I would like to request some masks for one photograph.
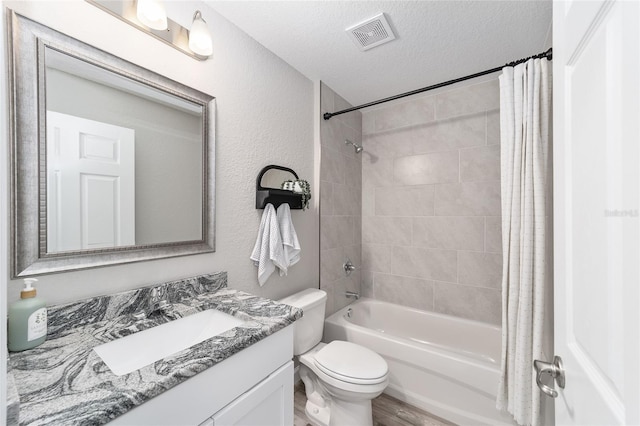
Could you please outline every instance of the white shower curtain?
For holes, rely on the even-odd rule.
[[[534,359],[542,359],[543,327],[545,311],[545,284],[547,280],[546,253],[550,236],[544,235],[547,228],[547,208],[550,173],[548,164],[550,129],[551,91],[550,62],[546,59],[533,59],[514,67],[505,67],[500,77],[501,169],[503,273],[502,282],[502,371],[497,400],[497,408],[508,411],[520,425],[541,425],[540,401],[541,395],[537,387],[532,364]]]

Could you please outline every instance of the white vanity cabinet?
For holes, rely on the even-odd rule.
[[[274,426],[278,425],[287,426],[293,424],[293,362],[290,361],[261,382],[229,404],[200,426]]]
[[[274,334],[233,355],[221,362],[114,419],[110,424],[117,425],[159,426],[163,425],[222,426],[240,425],[251,426],[289,426],[293,424],[293,326],[288,326]]]

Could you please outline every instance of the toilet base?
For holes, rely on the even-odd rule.
[[[305,411],[314,426],[349,426],[353,425],[364,426],[373,424],[372,416],[371,401],[363,401],[356,403],[331,400],[328,407],[321,407],[308,400],[305,407]]]
[[[321,383],[316,375],[305,365],[300,365],[300,376],[305,385],[305,392],[307,399],[305,411],[309,419],[314,426],[369,426],[373,424],[372,416],[371,399],[380,394],[382,389],[372,394],[353,394],[334,387],[325,383]]]
[[[328,407],[321,407],[308,400],[305,406],[305,412],[307,416],[314,426],[328,426],[330,421],[330,411]]]

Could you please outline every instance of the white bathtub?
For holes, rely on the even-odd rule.
[[[513,425],[509,417],[499,412],[495,407],[495,403],[499,374],[501,335],[500,328],[482,323],[419,310],[370,299],[362,298],[325,319],[324,341],[345,340],[356,343],[374,350],[385,358],[390,368],[390,381],[385,393],[460,425],[496,424]]]

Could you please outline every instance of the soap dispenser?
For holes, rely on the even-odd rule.
[[[21,351],[33,348],[41,344],[46,340],[47,330],[47,311],[45,302],[42,298],[36,297],[36,289],[32,287],[33,283],[37,282],[37,279],[29,278],[24,279],[25,288],[21,292],[20,299],[9,306],[8,315],[8,350],[14,352]]]

